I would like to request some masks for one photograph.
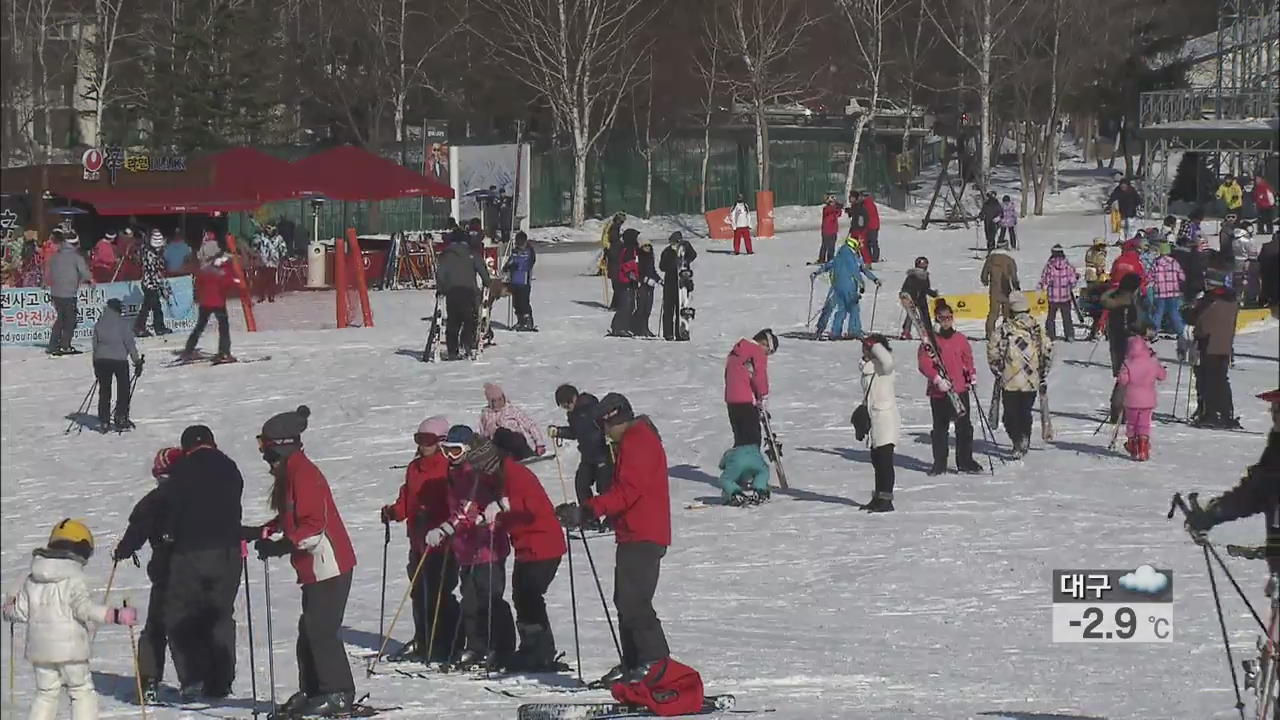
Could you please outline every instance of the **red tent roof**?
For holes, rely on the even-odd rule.
[[[342,146],[327,150],[292,163],[293,197],[319,195],[336,200],[374,200],[421,196],[451,198],[455,196],[451,187],[357,147]]]
[[[293,197],[293,167],[286,161],[251,148],[233,148],[218,153],[208,158],[213,167],[213,185],[220,190],[245,198],[256,197],[261,203]]]

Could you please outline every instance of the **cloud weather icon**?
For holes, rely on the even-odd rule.
[[[1148,565],[1142,565],[1133,571],[1120,577],[1118,582],[1121,587],[1131,591],[1154,595],[1163,591],[1170,584],[1167,576]]]

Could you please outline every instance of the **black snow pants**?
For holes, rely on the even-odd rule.
[[[1037,391],[1013,391],[1005,389],[1001,392],[1003,411],[1003,424],[1011,440],[1015,443],[1021,440],[1030,443],[1033,425],[1033,409],[1037,395]]]
[[[949,398],[930,398],[930,403],[933,423],[931,438],[934,468],[943,468],[947,466],[949,451],[949,430],[953,420],[955,425],[956,443],[956,458],[958,464],[969,464],[973,462],[973,427],[971,419],[969,392],[959,393],[960,400],[967,413],[963,417],[957,416]]]
[[[462,568],[461,575],[463,622],[467,649],[485,653],[491,652],[508,653],[515,649],[515,629],[510,606],[503,597],[506,579],[504,561],[480,564]]]
[[[448,549],[440,549],[428,554],[411,595],[416,641],[419,648],[425,650],[430,647],[430,657],[434,660],[445,661],[451,658],[459,648],[459,639],[455,635],[460,615],[460,608],[454,593],[458,585],[459,571],[456,560]],[[417,567],[420,556],[410,553],[407,571],[410,578]]]
[[[762,429],[759,409],[752,403],[728,403],[727,410],[733,436],[733,447],[748,445],[760,446],[762,442]]]
[[[236,637],[233,610],[241,579],[242,562],[238,546],[173,553],[171,561],[167,596],[164,605],[164,624],[170,644],[175,668],[181,687],[202,686],[207,690],[218,692],[229,690],[235,677]]]
[[[661,568],[661,562],[667,548],[652,542],[619,543],[616,548],[614,603],[618,613],[619,633],[625,667],[632,668],[667,657],[670,653],[663,629],[653,605]]]
[[[354,682],[343,642],[340,633],[352,582],[352,572],[302,586],[302,611],[298,625],[298,636],[295,649],[299,675],[299,689],[310,696],[340,692],[354,692]]]
[[[457,357],[460,349],[469,353],[475,346],[477,323],[477,298],[475,289],[466,287],[449,288],[445,294],[447,319],[446,326],[446,346],[448,355]]]

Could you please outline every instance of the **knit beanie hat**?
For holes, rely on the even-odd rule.
[[[1020,291],[1016,291],[1009,292],[1009,307],[1011,311],[1016,313],[1025,312],[1029,312],[1030,308],[1028,300],[1025,295]]]
[[[473,438],[470,448],[465,455],[467,461],[476,469],[482,472],[491,474],[497,471],[501,466],[504,456],[500,449],[488,439],[478,435]]]
[[[296,410],[277,414],[266,421],[258,438],[264,450],[274,449],[279,456],[285,456],[301,447],[301,435],[308,425],[307,420],[312,412],[306,405],[300,405]]]
[[[499,400],[505,400],[505,394],[502,388],[495,383],[484,383],[484,393],[486,401],[491,402],[495,402]]]
[[[193,425],[187,427],[182,433],[180,441],[181,449],[185,452],[189,452],[193,449],[199,446],[217,447],[214,436],[210,428],[205,425]]]

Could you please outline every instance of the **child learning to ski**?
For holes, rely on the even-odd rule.
[[[494,383],[485,383],[484,388],[486,406],[482,411],[480,421],[480,435],[491,440],[500,448],[519,461],[542,455],[546,452],[546,443],[542,433],[526,413],[508,401],[502,388]]]
[[[94,550],[94,540],[89,528],[80,520],[64,519],[54,526],[46,546],[33,551],[31,570],[18,594],[7,599],[1,612],[8,622],[27,624],[25,658],[34,665],[35,693],[27,720],[54,720],[64,688],[69,698],[73,720],[97,720],[97,700],[89,665],[91,624],[117,624],[133,627],[137,620],[136,609],[127,606],[111,608],[91,602],[83,570]]]
[[[1150,456],[1150,437],[1152,418],[1157,396],[1156,383],[1167,379],[1167,372],[1142,334],[1134,334],[1128,338],[1127,353],[1116,379],[1117,386],[1124,388],[1124,410],[1127,434],[1127,439],[1124,446],[1134,461],[1147,461]]]

